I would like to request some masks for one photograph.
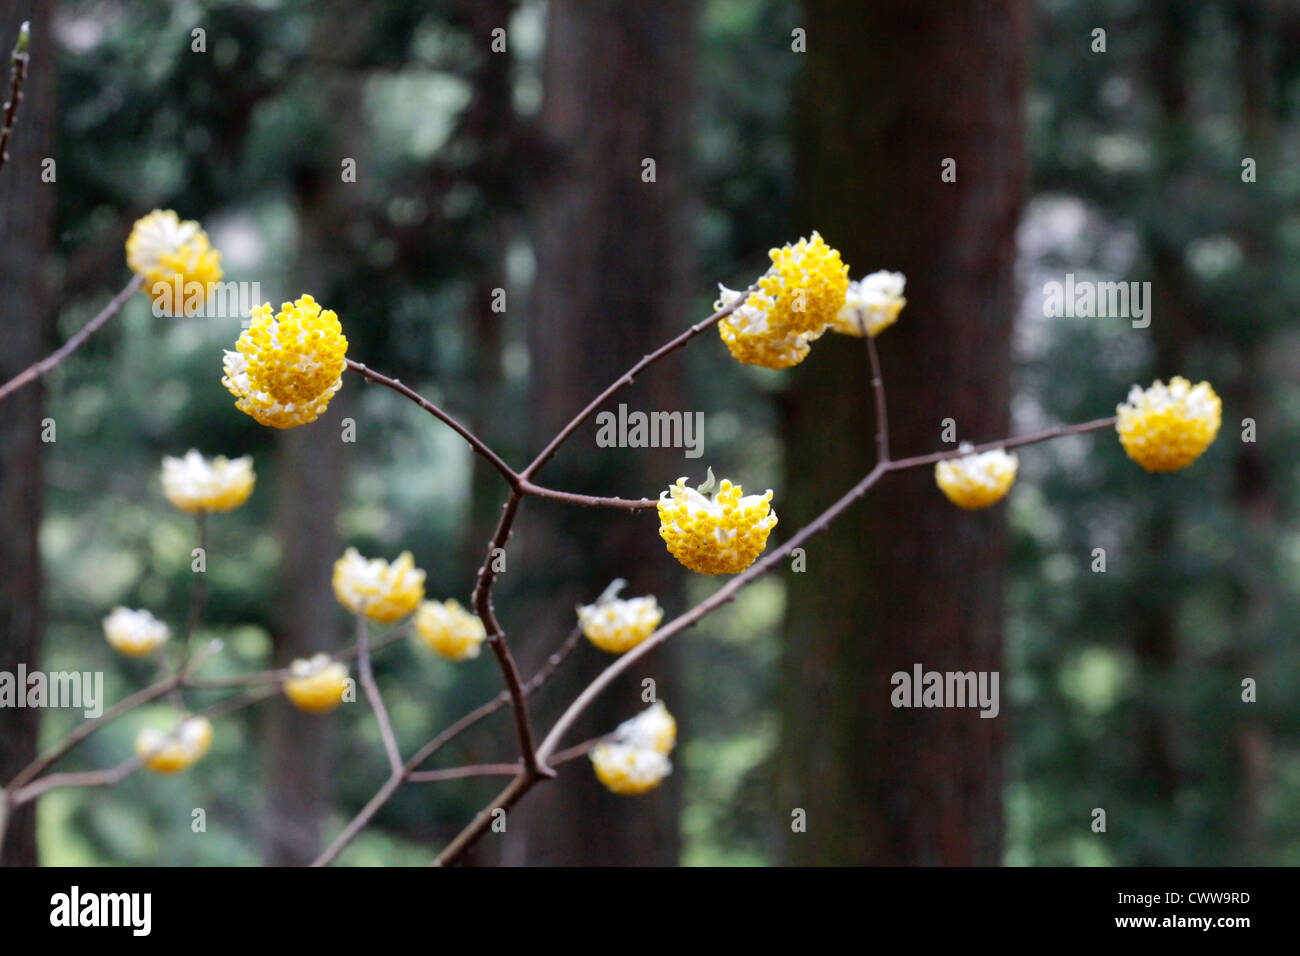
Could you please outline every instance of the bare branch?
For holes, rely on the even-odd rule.
[[[861,308],[856,315],[858,324],[866,343],[872,378],[871,383],[874,395],[874,402],[877,425],[876,443],[879,462],[889,462],[890,456],[886,396],[877,349],[874,337],[870,335]]]
[[[392,776],[400,776],[403,768],[399,749],[389,717],[373,675],[368,644],[368,628],[366,616],[358,613],[356,630],[358,654],[358,668],[360,679],[376,716],[384,746],[388,759]]]
[[[143,284],[145,277],[137,275],[111,299],[109,303],[63,345],[49,356],[32,365],[0,387],[0,402],[16,391],[42,377],[82,346],[89,337],[120,311],[123,306]]]
[[[403,778],[390,778],[353,819],[335,841],[313,862],[312,866],[330,865],[416,769],[448,743],[470,728],[510,703],[508,690],[503,692],[471,711],[439,733],[415,753],[405,764]],[[574,649],[582,636],[581,630],[575,627],[566,639],[524,687],[524,695],[530,695],[540,689]]]
[[[595,496],[559,491],[539,486],[527,480],[521,480],[519,489],[522,494],[547,499],[559,501],[586,507],[599,507],[622,510],[637,511],[653,509],[657,507],[657,500],[644,498],[635,499]]]
[[[179,678],[173,676],[144,688],[127,697],[103,713],[98,719],[86,721],[45,754],[40,756],[21,771],[4,789],[11,794],[38,776],[80,743],[105,726],[124,714],[169,693]]]
[[[496,552],[503,549],[511,534],[511,530],[523,496],[517,489],[510,494],[478,575],[472,599],[476,613],[485,626],[488,642],[498,660],[512,705],[521,757],[527,776],[542,778],[554,775],[537,758],[526,699],[517,668],[504,636],[504,632],[495,615],[491,599],[491,591],[496,575],[494,568]]]
[[[715,312],[707,318],[691,326],[685,331],[655,351],[644,356],[626,373],[609,386],[578,413],[548,444],[520,474],[522,481],[529,481],[554,455],[560,446],[593,414],[622,388],[632,384],[636,376],[653,363],[686,345],[691,339],[715,325],[738,309],[758,286],[757,281],[736,297],[732,304]]]
[[[348,367],[361,374],[364,378],[387,387],[406,397],[450,427],[469,443],[471,447],[499,472],[514,491],[519,486],[519,476],[505,462],[471,431],[438,406],[399,381],[384,375],[349,357],[346,361]]]
[[[3,124],[0,128],[0,169],[9,160],[8,144],[15,125],[19,106],[22,99],[22,89],[26,76],[29,59],[27,51],[29,36],[29,24],[25,20],[20,28],[18,39],[11,55],[11,76],[9,97],[3,108]]]
[[[513,776],[522,770],[520,763],[506,764],[491,764],[470,765],[440,770],[413,772],[406,777],[408,783],[428,783],[482,776]]]

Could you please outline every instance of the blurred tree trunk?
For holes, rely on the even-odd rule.
[[[541,133],[557,157],[544,185],[536,218],[537,277],[530,326],[533,381],[532,431],[536,447],[644,354],[690,323],[686,303],[689,129],[695,16],[693,0],[631,5],[603,2],[553,2],[549,11]],[[664,555],[653,513],[618,514],[534,501],[526,507],[525,573],[539,575],[531,593],[545,595],[510,636],[516,647],[526,640],[527,660],[537,666],[573,625],[575,603],[593,601],[613,577],[628,578],[627,596],[654,593],[672,616],[679,571]],[[673,864],[677,856],[677,779],[634,803],[607,793],[584,767],[542,787],[513,814],[505,862],[534,864]],[[651,495],[687,470],[680,449],[601,449],[595,445],[595,424],[588,422],[543,472],[543,483],[568,489],[631,496]],[[641,679],[655,678],[658,695],[674,708],[670,663],[661,653],[606,693],[574,730],[573,742],[608,730],[642,709]],[[682,410],[681,365],[669,359],[619,396],[633,410]],[[581,646],[542,694],[542,727],[611,657]],[[655,160],[655,182],[642,181],[644,159]]]
[[[1180,528],[1179,506],[1171,496],[1153,496],[1132,535],[1142,578],[1129,614],[1130,638],[1138,670],[1137,681],[1144,690],[1137,701],[1133,733],[1136,792],[1149,819],[1166,821],[1163,834],[1147,827],[1135,854],[1138,865],[1168,865],[1176,860],[1169,855],[1177,837],[1177,793],[1183,782],[1176,748],[1174,683],[1178,654],[1178,606],[1187,586],[1186,574],[1168,561],[1168,555],[1177,553]],[[1188,72],[1192,25],[1174,0],[1163,0],[1156,11],[1156,40],[1150,64],[1150,80],[1162,110],[1156,118],[1159,165],[1153,181],[1173,199],[1187,186],[1184,170],[1195,146],[1190,127]],[[1156,377],[1166,380],[1186,367],[1187,344],[1198,322],[1193,278],[1188,274],[1181,240],[1159,218],[1148,224],[1143,239],[1153,268],[1153,287],[1160,297],[1161,313],[1151,326]]]
[[[7,317],[4,348],[0,349],[0,381],[6,381],[49,352],[54,310],[41,278],[54,229],[56,185],[41,181],[41,160],[53,156],[56,128],[54,52],[50,32],[54,4],[44,4],[39,18],[33,16],[33,2],[8,3],[0,14],[0,49],[3,53],[3,101],[9,97],[9,56],[23,19],[35,19],[30,45],[31,61],[17,124],[9,144],[10,159],[0,171],[0,295]],[[6,523],[0,538],[0,671],[15,672],[21,663],[32,671],[40,666],[41,572],[38,537],[41,514],[43,386],[39,382],[9,397],[0,411],[0,512]],[[7,781],[35,757],[38,745],[39,709],[5,709],[0,730],[0,781]],[[29,804],[10,818],[0,861],[7,865],[36,865],[35,804]]]
[[[276,608],[275,655],[281,667],[352,640],[352,633],[340,634],[338,611],[331,584],[333,564],[343,549],[335,523],[342,500],[349,449],[357,447],[342,442],[342,419],[350,414],[352,399],[346,385],[317,422],[281,433],[276,466],[278,488],[277,525],[281,556]],[[306,291],[340,312],[346,327],[348,313],[338,286],[352,263],[339,225],[352,221],[356,183],[344,183],[340,174],[341,157],[358,158],[361,82],[350,78],[322,77],[321,94],[330,105],[323,115],[332,119],[320,137],[333,137],[332,149],[321,144],[319,162],[303,164],[293,172],[300,241],[292,297]],[[304,865],[322,850],[321,831],[334,794],[330,749],[332,738],[328,723],[279,699],[271,703],[267,758],[269,824],[263,854],[271,865]],[[317,28],[321,41],[346,61],[367,30],[354,9],[326,3],[320,13]],[[349,19],[348,40],[334,36],[339,21]]]
[[[895,458],[938,449],[943,418],[955,418],[958,438],[979,442],[1007,435],[1011,330],[1016,304],[1012,271],[1025,171],[1023,120],[1028,9],[1016,0],[927,4],[896,0],[859,5],[806,1],[807,60],[796,106],[797,223],[803,234],[816,227],[845,256],[855,278],[882,267],[906,273],[908,301],[898,324],[879,337]],[[1002,851],[1003,740],[1007,717],[1006,680],[999,717],[983,720],[974,709],[894,709],[890,675],[921,663],[926,671],[1001,671],[1005,511],[1001,506],[979,513],[960,512],[943,499],[928,468],[888,477],[864,503],[807,549],[807,572],[790,575],[782,706],[784,729],[779,772],[783,827],[796,807],[806,810],[807,831],[786,835],[786,858],[798,864],[998,864]],[[858,341],[834,336],[819,343],[785,395],[788,479],[778,505],[786,533],[800,527],[872,467],[874,423],[865,352]],[[956,182],[941,182],[941,163],[956,160]]]
[[[1278,595],[1286,590],[1279,576],[1276,528],[1281,509],[1278,499],[1278,477],[1260,441],[1236,442],[1234,497],[1245,531],[1241,545],[1250,557],[1239,564],[1237,618],[1245,625],[1230,658],[1239,678],[1252,677],[1259,683],[1262,671],[1260,649],[1267,648],[1279,625]],[[1300,12],[1292,8],[1269,8],[1239,0],[1232,7],[1233,20],[1240,33],[1236,67],[1242,90],[1242,154],[1256,157],[1262,165],[1279,169],[1283,159],[1278,150],[1278,104],[1273,100],[1271,78],[1280,75],[1278,60],[1268,41],[1270,33],[1284,34],[1300,27]],[[1267,839],[1266,803],[1273,752],[1270,730],[1253,705],[1243,708],[1231,737],[1236,780],[1240,781],[1232,810],[1234,837],[1231,854],[1235,863],[1275,863],[1280,858]],[[1224,420],[1223,428],[1229,440],[1241,419],[1252,418],[1261,434],[1272,433],[1279,423],[1266,386],[1261,380],[1262,370],[1270,367],[1277,346],[1272,336],[1250,340],[1240,372],[1225,403],[1240,413]],[[1240,230],[1248,261],[1268,275],[1286,274],[1274,237],[1281,232],[1285,206],[1255,201],[1249,204],[1250,215]]]

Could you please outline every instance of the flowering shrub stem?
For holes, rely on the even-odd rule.
[[[144,278],[137,275],[121,290],[92,318],[62,346],[50,355],[29,367],[7,382],[0,386],[0,402],[18,390],[42,377],[82,346],[89,337],[120,311],[126,302],[131,298],[144,282]]]
[[[18,110],[22,97],[22,89],[26,76],[29,59],[27,51],[29,32],[29,24],[25,21],[20,28],[19,37],[11,55],[11,76],[9,97],[4,106],[3,124],[0,128],[0,169],[8,160],[8,143],[15,126]]]
[[[519,475],[525,481],[531,479],[554,455],[560,446],[592,415],[621,389],[632,384],[636,376],[653,363],[674,351],[683,347],[692,339],[733,313],[758,286],[761,277],[728,306],[716,311],[709,317],[693,325],[658,349],[644,356],[626,373],[609,386],[586,406],[561,430]]]
[[[417,768],[448,743],[509,703],[511,699],[508,691],[502,691],[495,697],[469,712],[440,732],[411,757],[404,766],[402,777],[390,777],[324,852],[311,864],[315,867],[329,865],[356,836]],[[541,687],[559,667],[582,638],[581,628],[574,628],[563,643],[528,682],[523,689],[524,696],[529,696]]]
[[[557,753],[557,747],[574,722],[609,685],[638,661],[675,635],[692,626],[708,614],[733,600],[741,589],[774,568],[794,550],[827,529],[834,520],[867,492],[888,473],[932,465],[940,461],[972,452],[955,449],[897,460],[882,459],[855,485],[816,518],[775,550],[766,554],[747,570],[734,577],[703,602],[666,624],[608,666],[577,696],[552,727],[537,749],[538,762],[548,765],[565,750]],[[522,771],[435,859],[435,866],[456,863],[490,827],[493,809],[510,809],[538,780]],[[1065,436],[1114,427],[1116,420],[1114,416],[1073,425],[1063,426],[976,446],[974,452],[1033,444]],[[876,393],[880,410],[884,408],[882,383]],[[877,445],[887,454],[888,442]],[[873,378],[878,377],[873,366]]]
[[[490,827],[496,809],[509,809],[540,781],[556,776],[553,767],[585,755],[607,738],[597,738],[560,750],[559,745],[576,720],[613,681],[660,645],[728,602],[745,586],[779,565],[797,548],[821,532],[887,474],[993,449],[1004,449],[1115,426],[1115,416],[970,447],[893,460],[890,455],[885,389],[876,347],[861,314],[857,318],[866,343],[877,426],[877,463],[863,478],[810,523],[734,577],[698,605],[655,630],[604,669],[573,700],[538,745],[535,741],[526,700],[550,677],[579,642],[583,632],[577,627],[530,680],[523,682],[492,603],[497,557],[507,544],[524,498],[546,498],[574,505],[632,511],[656,509],[657,500],[592,496],[545,488],[531,479],[587,419],[646,368],[726,318],[760,285],[756,283],[726,306],[645,356],[583,408],[522,471],[516,471],[475,434],[434,403],[407,386],[350,358],[345,365],[367,380],[397,391],[451,428],[499,473],[510,489],[477,577],[471,601],[502,672],[506,689],[448,726],[404,761],[373,673],[372,652],[402,637],[407,627],[398,627],[371,643],[365,614],[358,614],[355,645],[331,655],[336,662],[355,655],[362,685],[375,712],[390,772],[376,793],[312,865],[331,863],[406,782],[426,783],[483,776],[512,776],[508,785],[436,856],[435,865],[456,863]],[[0,793],[6,811],[57,787],[113,785],[148,762],[149,754],[139,755],[105,770],[40,775],[98,728],[133,709],[167,694],[179,705],[181,688],[252,687],[249,691],[213,705],[198,716],[224,715],[276,694],[293,673],[285,668],[210,680],[193,677],[206,653],[186,654],[207,597],[206,576],[194,584],[179,664],[174,673],[109,708],[100,719],[83,725],[17,775]],[[427,770],[419,769],[447,743],[508,704],[513,712],[519,761]],[[0,400],[59,364],[117,312],[144,280],[137,277],[61,348],[0,388]],[[204,514],[198,513],[199,546],[207,548]],[[180,732],[181,720],[162,743]]]
[[[882,373],[874,336],[869,335],[864,317],[860,311],[856,317],[866,343],[872,378],[871,383],[873,391],[877,428],[876,441],[878,462],[890,462],[887,407]]]
[[[521,766],[517,763],[507,764],[506,763],[469,765],[440,770],[413,772],[406,777],[408,783],[428,783],[482,776],[514,776],[520,772]]]
[[[392,775],[399,776],[402,772],[402,761],[399,749],[389,716],[374,678],[368,643],[368,622],[366,616],[358,614],[356,618],[357,663],[360,679],[376,716],[386,754],[388,758]]]
[[[476,613],[487,629],[487,640],[497,658],[505,680],[513,709],[520,751],[526,773],[529,777],[540,778],[555,776],[537,758],[525,694],[514,659],[505,640],[504,632],[495,614],[491,599],[491,591],[497,574],[494,569],[496,552],[503,551],[511,535],[513,524],[523,497],[520,491],[514,489],[509,496],[479,572],[473,595],[473,602]]]
[[[512,489],[517,488],[520,478],[505,462],[471,431],[438,406],[396,379],[386,376],[351,358],[346,358],[346,365],[368,380],[385,386],[401,394],[449,426],[470,444],[472,448],[493,466],[506,480]]]

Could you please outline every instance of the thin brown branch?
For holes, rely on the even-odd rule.
[[[608,666],[578,695],[552,727],[538,748],[538,760],[548,765],[562,754],[569,755],[575,748],[557,753],[557,747],[574,722],[610,684],[644,657],[675,635],[692,626],[709,613],[732,601],[740,590],[774,568],[794,550],[827,529],[831,523],[875,485],[887,473],[930,465],[942,460],[999,448],[1017,447],[1114,426],[1116,418],[1110,417],[1074,425],[1061,426],[1026,435],[983,444],[968,450],[954,449],[911,458],[878,462],[872,470],[820,515],[779,547],[765,555],[747,570],[733,578],[707,599],[662,627]],[[538,782],[523,772],[452,841],[435,860],[435,865],[447,865],[458,861],[490,827],[493,809],[511,807]]]
[[[384,375],[348,357],[346,365],[368,380],[388,387],[407,398],[454,430],[508,482],[513,491],[519,484],[519,475],[480,439],[475,434],[438,406],[396,379]]]
[[[607,734],[589,740],[557,752],[550,759],[549,763],[553,766],[558,766],[588,754],[600,744],[612,738]]]
[[[15,126],[19,106],[22,99],[22,91],[29,62],[29,54],[26,52],[29,40],[29,24],[24,21],[20,28],[19,35],[11,56],[10,94],[3,108],[3,123],[0,127],[0,169],[9,160],[8,144]]]
[[[539,486],[530,481],[522,480],[519,489],[522,494],[541,498],[554,500],[586,507],[597,507],[633,511],[649,510],[657,507],[658,502],[653,499],[642,498],[638,499],[628,499],[613,497],[593,496],[556,490]]]
[[[97,719],[83,723],[47,752],[29,764],[5,787],[6,791],[13,793],[38,776],[80,743],[105,726],[124,714],[168,694],[179,678],[174,675],[135,692],[108,709]]]
[[[539,747],[539,759],[547,760],[574,721],[605,687],[638,661],[677,633],[695,624],[708,613],[733,600],[739,590],[772,569],[795,549],[826,529],[845,510],[863,495],[887,473],[930,465],[939,461],[1000,448],[1017,447],[1114,426],[1115,418],[1109,417],[1075,425],[1061,426],[1026,435],[980,445],[968,450],[953,449],[911,458],[879,462],[867,475],[820,515],[779,547],[761,558],[747,570],[734,578],[699,605],[665,625],[611,664],[587,686],[558,720]]]
[[[190,603],[184,632],[179,643],[179,661],[173,666],[168,659],[164,651],[159,657],[166,676],[171,677],[185,670],[189,652],[189,643],[201,617],[207,598],[206,553],[206,513],[200,512],[195,515],[198,544],[204,563],[204,571],[195,573],[199,576],[191,589]],[[185,708],[182,692],[182,682],[178,679],[168,693],[171,704],[182,712]]]
[[[50,774],[19,790],[13,796],[13,806],[21,806],[52,790],[73,787],[94,787],[115,785],[143,766],[144,760],[139,756],[133,756],[111,768],[101,770]]]
[[[506,764],[505,763],[470,765],[440,770],[411,772],[406,778],[407,783],[429,783],[483,776],[513,776],[523,770],[519,763]]]
[[[440,732],[413,755],[403,767],[403,778],[390,778],[352,820],[330,846],[311,864],[323,867],[333,862],[418,767],[458,736],[508,704],[511,698],[507,691],[502,691],[495,697],[469,712]],[[540,689],[555,672],[580,641],[582,634],[580,629],[574,628],[563,643],[524,686],[524,694],[528,696]]]
[[[357,614],[356,636],[358,652],[357,658],[359,677],[376,716],[392,776],[400,776],[403,768],[400,752],[387,710],[384,704],[373,674],[368,643],[368,627],[366,617],[362,614]]]
[[[84,723],[46,753],[39,757],[17,774],[4,790],[11,793],[38,776],[80,743],[111,722],[142,705],[167,694],[177,682],[189,682],[190,677],[211,653],[219,649],[219,642],[213,642],[196,654],[180,672],[134,693],[107,710],[99,718]]]
[[[1105,428],[1113,428],[1116,423],[1116,415],[1077,424],[1055,427],[1026,435],[980,444],[964,450],[957,448],[929,454],[891,461],[889,465],[889,471],[898,471],[933,464],[940,461],[993,450],[1014,448]]]
[[[555,752],[560,741],[576,719],[607,686],[639,660],[676,634],[695,624],[706,615],[734,599],[737,592],[772,569],[795,549],[826,529],[835,518],[866,493],[889,469],[885,463],[878,463],[867,475],[820,515],[779,547],[765,555],[747,570],[733,578],[703,602],[660,628],[631,650],[622,655],[597,676],[578,696],[556,722],[539,747],[539,752],[545,760]]]
[[[459,861],[462,857],[490,827],[495,813],[499,809],[508,812],[538,781],[526,773],[522,773],[511,781],[474,819],[433,861],[433,866],[447,866]]]
[[[537,759],[533,735],[524,692],[515,661],[505,640],[504,632],[495,614],[491,598],[492,587],[496,576],[495,567],[498,550],[503,553],[522,499],[522,493],[516,489],[509,496],[479,572],[472,600],[476,613],[485,626],[488,643],[497,658],[511,700],[521,758],[527,775],[542,778],[555,775]]]
[[[196,630],[206,604],[208,595],[207,560],[207,512],[200,512],[195,515],[196,533],[200,552],[204,563],[202,572],[194,572],[198,575],[191,592],[191,598],[184,632],[181,640],[182,654],[181,667],[183,667],[189,651],[189,644]]]
[[[113,767],[104,770],[50,774],[14,791],[11,806],[20,806],[52,790],[73,787],[91,787],[115,785],[143,766],[146,759],[173,740],[188,716],[180,720],[158,744],[156,748],[148,753],[130,758]],[[197,716],[215,719],[237,711],[272,696],[268,689],[261,689],[231,698],[198,712]]]
[[[717,311],[707,318],[689,327],[682,333],[653,352],[643,356],[632,368],[608,387],[579,412],[547,445],[538,455],[519,475],[527,483],[554,455],[560,446],[593,414],[621,389],[632,384],[638,374],[655,362],[686,345],[690,340],[730,315],[743,304],[750,294],[758,288],[757,281],[738,295],[731,305]]]
[[[874,337],[869,334],[862,311],[858,309],[857,320],[866,344],[871,372],[871,384],[873,391],[877,430],[876,439],[878,462],[889,462],[890,454],[886,397],[880,363]]]
[[[0,387],[0,401],[27,385],[42,377],[82,346],[89,337],[120,311],[123,306],[143,284],[145,277],[137,275],[110,300],[108,304],[56,351],[26,369]]]

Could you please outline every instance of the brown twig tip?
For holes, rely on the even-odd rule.
[[[30,30],[29,23],[25,20],[20,29],[11,57],[11,69],[10,92],[3,111],[3,125],[0,129],[0,168],[8,159],[8,143],[15,125],[29,60],[28,50]]]

